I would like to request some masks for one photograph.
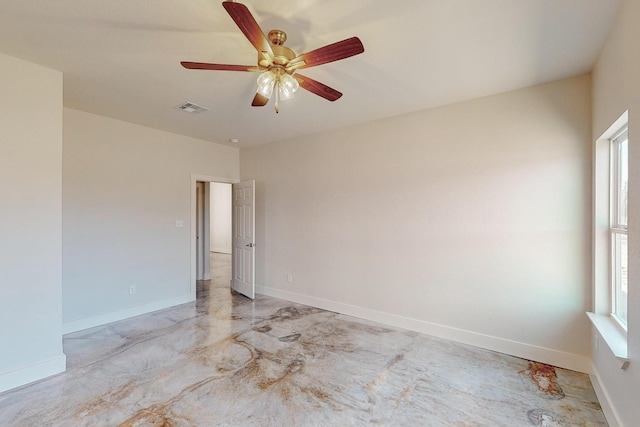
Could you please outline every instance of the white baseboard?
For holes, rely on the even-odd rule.
[[[8,372],[0,373],[0,393],[21,386],[58,374],[66,370],[66,356],[63,352],[59,356],[16,369]]]
[[[231,248],[211,248],[210,251],[211,252],[226,254],[232,254]]]
[[[256,286],[257,293],[319,308],[376,322],[462,343],[522,358],[588,374],[591,370],[591,362],[587,357],[496,337],[402,316],[329,300],[263,286]]]
[[[141,305],[130,307],[117,311],[71,321],[62,324],[62,333],[67,334],[121,320],[182,304],[195,301],[195,293],[192,293],[169,299],[159,301],[155,301]]]
[[[624,427],[614,407],[611,403],[608,392],[606,390],[594,365],[592,365],[590,376],[591,382],[606,419],[609,427]]]

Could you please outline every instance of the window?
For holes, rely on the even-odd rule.
[[[611,277],[611,314],[626,330],[627,324],[628,267],[628,236],[627,225],[628,213],[627,209],[628,191],[628,128],[625,126],[610,139],[611,160],[610,173],[610,226],[611,246],[610,255]]]
[[[627,317],[628,263],[627,258],[628,236],[627,226],[628,222],[627,200],[628,190],[628,153],[629,147],[628,132],[629,112],[625,111],[594,143],[593,191],[593,312],[586,313],[598,334],[594,343],[596,347],[600,336],[615,356],[621,369],[626,369],[629,364],[627,334]]]

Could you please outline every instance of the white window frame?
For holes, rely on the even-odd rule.
[[[613,290],[612,235],[611,231],[614,215],[611,208],[613,195],[611,181],[613,161],[612,156],[611,140],[620,134],[624,128],[628,128],[629,114],[628,109],[595,140],[593,162],[593,220],[592,224],[593,240],[593,267],[592,271],[593,289],[593,311],[586,313],[595,329],[594,348],[597,353],[599,343],[605,343],[617,360],[621,369],[627,369],[630,363],[628,352],[627,330],[623,327],[613,314]]]
[[[627,332],[627,293],[625,288],[628,284],[628,255],[621,250],[622,245],[618,243],[618,239],[624,239],[628,241],[628,218],[624,217],[621,208],[624,203],[624,216],[628,215],[627,202],[626,197],[628,193],[624,193],[622,188],[621,148],[623,144],[627,143],[627,163],[625,167],[628,181],[628,125],[626,124],[610,138],[610,195],[609,199],[610,205],[610,257],[609,261],[611,282],[611,298],[611,317]],[[627,270],[625,280],[623,280],[623,270]]]

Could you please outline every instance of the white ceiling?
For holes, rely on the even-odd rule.
[[[281,112],[276,116],[271,103],[261,109],[250,106],[256,87],[256,73],[191,70],[181,68],[179,61],[256,65],[257,53],[222,7],[221,0],[101,0],[0,0],[0,51],[64,72],[64,106],[228,145],[231,138],[238,138],[245,147],[388,117],[564,78],[590,71],[610,29],[621,0],[414,0],[392,1],[370,0],[243,0],[265,33],[276,27],[289,33],[286,45],[300,54],[355,35],[364,43],[365,53],[348,59],[304,70],[304,74],[344,93],[334,104],[301,89],[293,100],[281,102]],[[186,100],[210,108],[209,112],[191,115],[173,108]]]

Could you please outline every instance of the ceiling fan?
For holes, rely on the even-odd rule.
[[[242,32],[256,49],[258,53],[258,59],[257,66],[232,65],[181,61],[182,66],[188,69],[259,72],[257,92],[251,105],[256,107],[265,106],[275,91],[275,111],[279,112],[279,100],[284,100],[292,98],[297,89],[301,87],[330,101],[335,101],[341,97],[342,93],[324,84],[299,74],[297,70],[316,66],[350,57],[364,52],[364,48],[360,40],[356,36],[311,51],[297,56],[294,51],[283,45],[287,38],[286,32],[278,29],[271,30],[266,37],[258,24],[245,5],[229,0],[221,3]]]

